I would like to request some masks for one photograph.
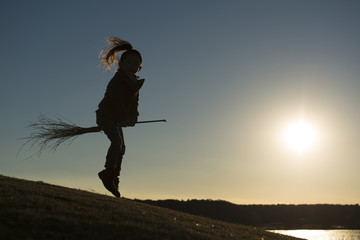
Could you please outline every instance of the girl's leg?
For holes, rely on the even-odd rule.
[[[105,168],[108,169],[115,171],[117,167],[119,164],[119,157],[123,151],[122,149],[123,143],[123,136],[122,129],[116,125],[114,121],[108,119],[100,114],[98,114],[97,117],[97,123],[108,137],[111,143],[107,153],[106,158]]]
[[[122,160],[125,153],[125,147],[126,149],[124,142],[123,132],[121,127],[119,127],[119,130],[120,136],[123,141],[122,140],[121,150],[119,154],[116,159],[115,174],[114,183],[117,189],[118,189],[119,185],[119,179],[121,168]]]
[[[116,163],[115,167],[116,173],[120,173],[121,169],[122,160],[125,153],[125,148],[123,132],[121,128],[122,127],[118,127],[119,129],[119,133],[121,140],[122,138],[121,150],[119,152],[118,156],[116,158]]]
[[[120,155],[122,151],[122,143],[123,145],[122,135],[119,130],[121,130],[112,120],[108,119],[100,114],[97,114],[97,123],[101,128],[107,136],[111,142],[111,144],[108,150],[106,158],[105,169],[98,174],[104,185],[106,189],[110,191],[115,197],[120,197],[120,193],[119,193],[117,188],[114,183],[114,181],[116,174],[116,169],[118,164],[118,160]]]

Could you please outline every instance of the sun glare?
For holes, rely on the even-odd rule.
[[[316,144],[318,140],[318,133],[314,126],[302,119],[300,119],[287,125],[284,130],[283,135],[283,139],[286,145],[292,150],[299,154],[305,153],[306,152],[313,148]]]

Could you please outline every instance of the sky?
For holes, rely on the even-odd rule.
[[[360,197],[360,149],[358,145],[360,138],[360,79],[360,54],[359,1],[308,0],[178,1],[106,1],[9,1],[1,3],[0,14],[0,77],[1,81],[0,96],[1,116],[0,133],[0,174],[13,177],[38,181],[105,194],[107,193],[96,174],[103,169],[109,141],[103,133],[92,133],[80,136],[71,143],[60,146],[56,152],[45,152],[39,157],[28,158],[38,149],[27,146],[18,154],[19,149],[31,132],[27,125],[36,121],[40,113],[50,118],[61,116],[83,127],[95,126],[95,111],[105,92],[107,84],[114,74],[115,68],[107,72],[100,66],[99,53],[106,44],[106,37],[115,36],[129,41],[143,55],[143,67],[138,76],[147,79],[140,93],[139,120],[167,119],[166,123],[143,124],[124,130],[126,147],[120,179],[120,192],[125,198],[150,199],[220,199],[239,204],[358,204]]]

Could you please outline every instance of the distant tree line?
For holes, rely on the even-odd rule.
[[[238,205],[219,200],[189,200],[185,201],[173,200],[160,200],[156,201],[148,200],[137,200],[137,201],[179,211],[211,218],[228,222],[265,228],[268,229],[336,229],[340,228],[345,229],[360,229],[360,207],[358,204],[354,205],[331,205],[327,204],[309,205]]]

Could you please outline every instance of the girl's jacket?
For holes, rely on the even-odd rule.
[[[104,97],[100,103],[99,102],[97,113],[102,114],[116,122],[119,125],[124,127],[136,122],[139,115],[138,108],[139,95],[139,91],[142,86],[144,82],[144,79],[133,81],[131,77],[127,76],[123,70],[119,69],[118,70],[110,81],[107,87]],[[139,77],[133,76],[137,78]]]

